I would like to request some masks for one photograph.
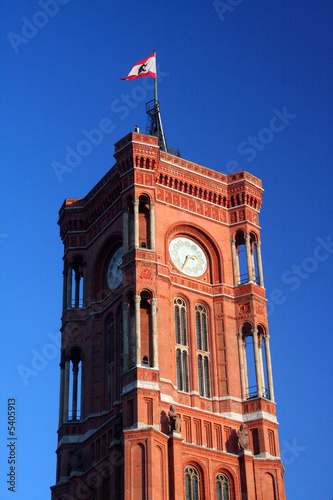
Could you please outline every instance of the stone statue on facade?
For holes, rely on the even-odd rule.
[[[176,431],[174,432],[180,433],[181,429],[181,420],[177,413],[175,409],[175,405],[172,404],[170,407],[169,414],[168,412],[169,418],[169,426],[170,432]]]
[[[240,447],[244,450],[249,450],[250,448],[249,436],[248,427],[246,424],[242,423],[239,430],[237,434]]]

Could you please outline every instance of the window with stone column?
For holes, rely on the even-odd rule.
[[[63,299],[63,309],[65,310],[69,308],[82,308],[84,305],[84,269],[83,260],[81,256],[75,256],[74,259],[66,264],[64,272]]]
[[[152,299],[151,295],[148,291],[144,291],[141,293],[140,308],[140,319],[141,341],[141,364],[145,366],[153,366],[153,353],[152,330],[151,300]]]
[[[139,197],[139,246],[143,248],[150,248],[150,201],[148,197],[143,195]]]
[[[240,368],[242,391],[242,399],[248,399],[257,396],[257,386],[255,366],[255,354],[253,342],[253,329],[251,323],[245,322],[242,327],[238,342],[240,363]]]
[[[115,333],[115,368],[114,393],[115,401],[120,401],[122,386],[123,360],[124,355],[123,342],[123,310],[122,305],[119,305],[116,312]]]
[[[258,267],[257,243],[257,239],[258,239],[256,234],[252,232],[251,231],[249,235],[250,239],[250,255],[251,263],[250,261],[252,276],[252,281],[256,283],[257,284],[259,284]]]
[[[235,246],[232,249],[233,253],[232,257],[233,263],[234,277],[235,285],[239,285],[245,283],[249,281],[247,259],[245,232],[242,229],[236,232],[235,238],[231,243]]]
[[[177,386],[178,390],[186,392],[189,392],[189,360],[188,345],[187,322],[187,309],[185,300],[177,296],[174,300],[174,315],[175,333],[176,355]]]
[[[231,241],[232,262],[233,266],[234,286],[249,282],[254,283],[264,288],[263,272],[261,253],[261,243],[257,234],[252,231],[247,235],[245,231],[240,229],[236,233]]]
[[[265,332],[264,327],[259,324],[257,328],[258,332],[258,349],[260,365],[260,372],[262,391],[262,396],[268,398],[269,398],[269,391],[267,377],[267,373],[266,358],[264,338]]]
[[[70,352],[69,358],[66,362],[67,368],[65,365],[65,372],[68,370],[66,374],[67,383],[65,383],[66,390],[64,395],[65,401],[65,406],[67,406],[67,421],[75,421],[80,420],[81,416],[81,407],[82,363],[82,354],[80,348],[73,348]]]
[[[135,298],[131,292],[128,298],[128,354],[128,368],[134,367],[136,363],[136,323],[135,302]]]
[[[241,383],[242,399],[248,399],[254,397],[265,397],[274,401],[274,397],[272,375],[269,345],[269,336],[264,333],[264,328],[260,325],[254,328],[248,321],[242,325],[241,331],[237,335],[238,342],[239,360]],[[263,350],[263,340],[264,339],[265,347]]]
[[[108,384],[107,395],[108,409],[111,409],[114,401],[115,383],[115,334],[114,336],[115,330],[114,317],[112,313],[108,322],[107,330],[108,352],[107,376]]]
[[[200,500],[200,476],[198,471],[196,467],[190,465],[185,468],[185,500]]]
[[[196,304],[195,309],[196,346],[197,350],[198,376],[199,393],[201,397],[211,397],[210,382],[210,360],[208,336],[208,325],[207,310],[205,306],[201,304]]]
[[[264,286],[262,265],[261,252],[261,244],[256,233],[252,232],[246,234],[244,230],[238,230],[232,240],[230,241],[231,245],[234,282],[235,286],[248,282],[255,283],[262,287]]]
[[[216,476],[216,500],[230,500],[230,483],[229,479],[226,474],[222,473],[218,473]]]

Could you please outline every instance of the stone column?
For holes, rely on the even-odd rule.
[[[139,199],[135,199],[133,202],[134,212],[134,244],[135,248],[139,248]]]
[[[254,258],[254,249],[255,248],[251,249],[251,262],[252,274],[252,278],[255,283],[257,282],[256,278],[256,274]]]
[[[128,354],[129,350],[128,333],[128,329],[129,321],[128,314],[129,306],[127,302],[123,302],[122,305],[123,327],[123,373],[126,373],[128,370]]]
[[[258,270],[259,286],[264,287],[263,270],[262,265],[261,248],[261,244],[260,240],[255,242],[256,246],[257,266]]]
[[[155,250],[156,249],[155,234],[155,202],[150,202],[150,248],[151,250]]]
[[[237,286],[239,283],[239,273],[237,273],[237,267],[238,269],[237,262],[237,257],[235,243],[235,239],[233,239],[230,241],[231,245],[232,262],[233,270],[234,286]]]
[[[72,420],[76,420],[77,418],[77,401],[78,381],[78,364],[77,362],[73,363],[73,385],[72,404]]]
[[[63,314],[67,308],[67,272],[65,271],[63,271]]]
[[[154,368],[158,368],[158,342],[157,321],[157,300],[158,299],[155,298],[151,299],[151,304],[152,326],[152,331],[153,353],[153,361],[152,365]]]
[[[265,353],[266,357],[267,376],[269,392],[269,399],[274,402],[275,401],[274,396],[273,380],[272,373],[271,358],[270,351],[270,347],[269,340],[270,336],[268,334],[264,334]]]
[[[258,331],[255,327],[252,331],[253,338],[254,360],[255,364],[255,368],[257,387],[257,397],[262,397],[262,382],[260,368],[259,348],[258,345]]]
[[[128,234],[128,209],[129,208],[125,207],[123,209],[123,252],[126,253],[128,252],[129,245]]]
[[[84,376],[84,359],[81,359],[80,363],[79,363],[81,368],[80,385],[81,385],[80,390],[80,414],[79,419],[82,420],[83,418],[83,404],[84,406],[83,400],[83,396],[85,392],[84,381],[85,377]]]
[[[83,282],[82,291],[82,307],[86,307],[87,298],[87,294],[86,271],[86,265],[85,263],[82,267],[82,278]]]
[[[79,271],[75,271],[75,308],[79,308],[80,294],[80,279],[81,279]]]
[[[242,335],[241,333],[237,333],[238,348],[239,358],[240,373],[241,385],[241,389],[242,399],[246,399],[245,375],[244,368],[243,347],[243,342]]]
[[[258,339],[258,343],[259,359],[260,369],[262,388],[262,395],[265,396],[265,383],[264,370],[262,352],[262,338],[260,339]]]
[[[134,298],[135,308],[135,332],[136,354],[136,365],[141,365],[141,339],[140,318],[140,305],[141,297],[136,295]]]
[[[72,265],[70,262],[68,265],[67,288],[67,308],[72,308]]]
[[[252,272],[251,252],[250,243],[250,235],[245,235],[245,239],[246,255],[247,266],[248,278],[248,282],[252,282],[253,281]]]
[[[247,366],[246,347],[246,338],[243,342],[242,351],[243,355],[244,373],[245,394],[245,396],[246,400],[249,396],[249,386],[248,377]]]
[[[65,373],[65,367],[64,363],[60,363],[60,389],[59,408],[59,428],[63,422],[64,408],[64,383],[65,377],[64,379]]]
[[[66,358],[65,362],[64,375],[64,390],[63,397],[64,395],[63,402],[63,422],[67,422],[68,420],[68,414],[69,394],[69,386],[70,366],[70,360]]]
[[[236,267],[237,283],[238,285],[241,284],[240,268],[239,261],[239,251],[237,248],[236,253]]]

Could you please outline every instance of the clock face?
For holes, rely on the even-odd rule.
[[[169,253],[172,261],[176,268],[187,275],[195,277],[204,274],[207,269],[207,260],[203,250],[197,243],[190,239],[185,237],[177,237],[170,242],[169,249]]]
[[[122,271],[121,267],[122,265],[123,247],[119,247],[113,254],[110,261],[107,273],[107,283],[110,289],[115,289],[121,284],[122,280]]]

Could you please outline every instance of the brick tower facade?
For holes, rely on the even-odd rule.
[[[245,171],[225,175],[161,151],[156,137],[131,132],[115,145],[116,164],[83,199],[66,199],[60,211],[59,225],[64,247],[64,269],[60,395],[56,485],[52,487],[52,499],[181,500],[285,500],[282,462],[280,458],[261,255],[259,216],[262,194],[261,181]]]

